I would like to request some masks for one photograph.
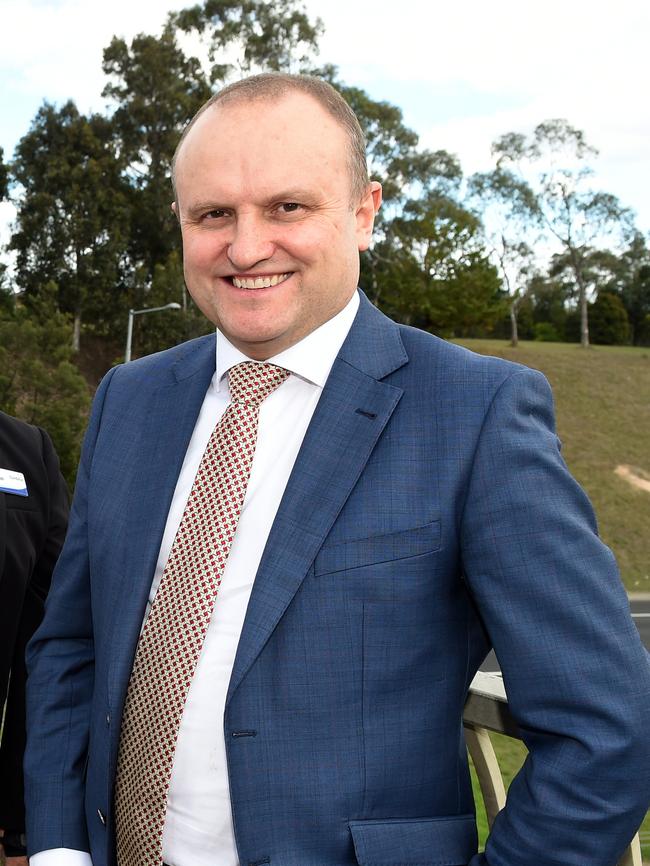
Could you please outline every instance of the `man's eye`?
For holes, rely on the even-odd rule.
[[[279,210],[284,213],[294,213],[301,209],[301,205],[295,202],[286,202],[279,205]]]
[[[223,218],[227,213],[222,209],[215,209],[207,212],[203,215],[203,219],[210,220]]]

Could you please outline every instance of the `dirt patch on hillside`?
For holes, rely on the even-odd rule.
[[[618,465],[614,471],[620,477],[636,488],[643,490],[650,493],[650,475],[643,470],[629,465]]]

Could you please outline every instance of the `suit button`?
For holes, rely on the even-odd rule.
[[[100,821],[103,826],[107,825],[106,824],[106,818],[103,812],[99,809],[97,809],[97,814]]]
[[[111,718],[110,713],[106,715],[106,722],[107,726],[110,726]]]

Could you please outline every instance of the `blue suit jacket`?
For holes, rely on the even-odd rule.
[[[610,551],[598,540],[592,508],[560,458],[549,389],[541,374],[497,359],[482,357],[386,319],[365,298],[332,370],[292,472],[257,574],[231,678],[224,720],[235,831],[241,866],[403,866],[613,864],[643,818],[649,790],[647,720],[650,716],[650,672]],[[91,850],[95,866],[115,863],[112,800],[121,712],[149,588],[176,479],[214,367],[214,337],[207,337],[111,371],[98,390],[82,457],[70,528],[43,620],[30,652],[30,736],[26,767],[30,850],[63,846]],[[477,855],[473,806],[461,720],[468,685],[491,644],[498,652],[513,710],[531,753],[493,829],[485,854]]]

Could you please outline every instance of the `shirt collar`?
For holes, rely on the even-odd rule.
[[[355,291],[351,299],[339,313],[309,334],[296,344],[268,359],[268,363],[272,363],[282,367],[303,379],[322,388],[328,378],[331,368],[350,329],[359,307],[359,294]],[[239,363],[253,360],[237,349],[218,328],[216,334],[216,370],[213,382],[217,392],[226,386],[224,378],[229,369]]]

